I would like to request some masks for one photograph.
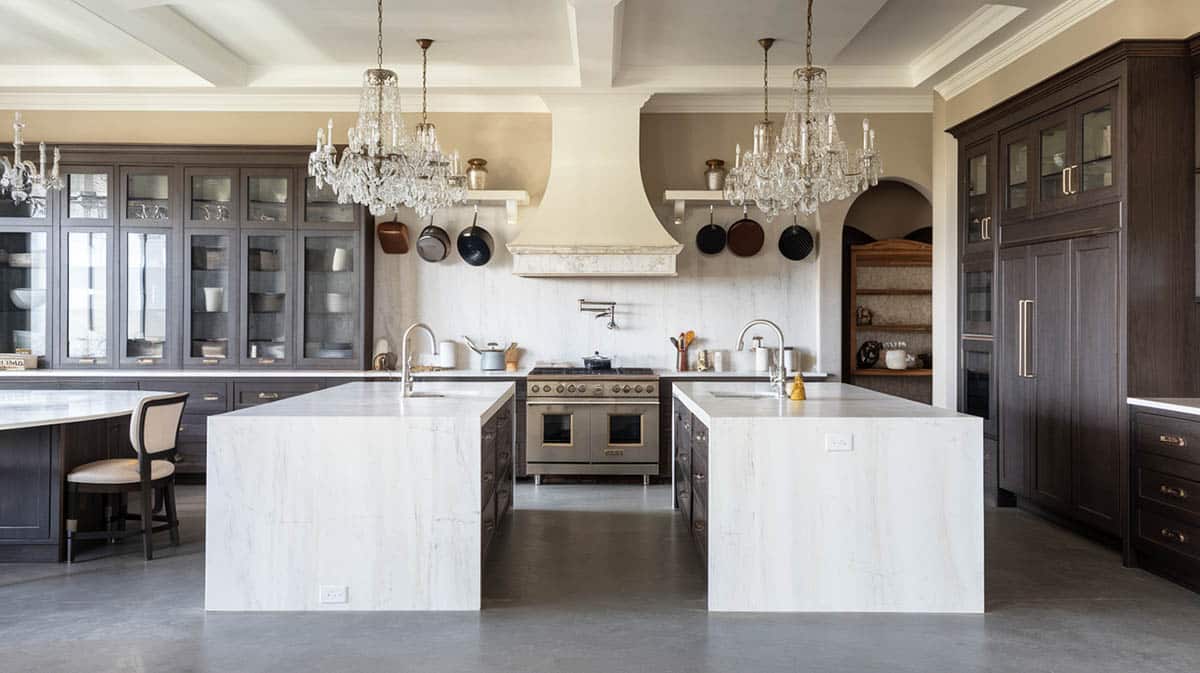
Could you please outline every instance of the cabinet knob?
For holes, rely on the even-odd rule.
[[[1185,544],[1188,540],[1187,536],[1182,532],[1163,527],[1160,531],[1160,536],[1180,544]]]
[[[1185,489],[1173,487],[1164,484],[1160,486],[1159,491],[1161,494],[1180,499],[1186,499],[1190,496]]]
[[[1160,434],[1158,438],[1159,442],[1179,447],[1183,447],[1186,446],[1186,440],[1183,436],[1166,434]]]

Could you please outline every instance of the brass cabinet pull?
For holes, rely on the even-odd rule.
[[[1078,167],[1078,165],[1073,165],[1067,168],[1069,172],[1068,177],[1068,183],[1069,193],[1073,195],[1074,194],[1078,193],[1078,187],[1075,186],[1076,182],[1074,176],[1074,172]]]
[[[707,476],[703,473],[695,473],[694,475],[693,473],[693,478],[697,481],[701,482],[705,481],[706,477]]]
[[[274,400],[279,398],[279,393],[275,392],[259,392],[256,397],[261,400]]]
[[[626,452],[622,449],[605,449],[604,454],[608,456],[623,456]]]
[[[1160,531],[1160,536],[1178,543],[1183,544],[1187,543],[1188,539],[1186,535],[1181,531],[1173,530],[1164,527]]]
[[[705,526],[703,522],[695,522],[694,525],[696,531],[701,533],[705,531]]]
[[[1157,440],[1161,443],[1182,447],[1186,446],[1186,439],[1182,436],[1178,435],[1160,434]]]
[[[200,364],[210,366],[217,365],[220,361],[216,359],[202,359]]]
[[[220,396],[217,394],[206,394],[202,396],[203,401],[216,401],[220,400]]]
[[[681,463],[686,463],[690,461],[690,456],[685,452],[677,454]]]
[[[81,358],[78,360],[79,364],[92,365],[96,364],[97,361],[96,358]]]
[[[1069,167],[1063,169],[1061,173],[1061,189],[1062,195],[1069,195],[1068,179],[1069,171]]]
[[[259,358],[257,362],[260,364],[267,365],[274,364],[276,360],[273,358]]]
[[[490,482],[494,479],[494,475],[491,473],[484,473],[482,476],[482,481],[486,482]]]
[[[1187,499],[1189,495],[1186,489],[1173,487],[1163,484],[1159,486],[1159,491],[1161,494],[1181,499]]]
[[[695,437],[695,441],[702,442],[706,440],[706,436],[705,433],[701,432],[700,433],[696,433]]]
[[[152,358],[140,358],[136,360],[136,364],[141,365],[153,365],[156,361]]]

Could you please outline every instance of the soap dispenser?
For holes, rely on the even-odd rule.
[[[755,360],[755,368],[756,372],[768,372],[770,369],[770,350],[762,346],[763,336],[754,336],[752,340],[754,344],[753,349]]]

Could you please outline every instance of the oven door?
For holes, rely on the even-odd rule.
[[[530,463],[589,463],[590,412],[588,406],[530,399],[527,403],[527,435],[526,460]]]
[[[597,463],[659,463],[659,405],[655,402],[639,402],[626,403],[620,402],[591,404],[591,461]]]

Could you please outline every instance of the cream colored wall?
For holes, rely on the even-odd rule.
[[[1186,38],[1200,31],[1200,0],[1117,0],[1110,4],[959,95],[947,101],[946,124],[953,125],[978,113],[1112,44],[1120,39],[1135,38]]]

